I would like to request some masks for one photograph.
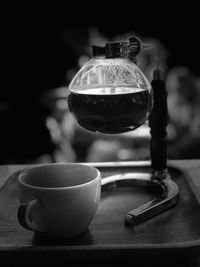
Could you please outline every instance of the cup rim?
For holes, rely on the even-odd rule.
[[[99,170],[95,167],[87,164],[88,163],[44,163],[46,164],[41,164],[33,165],[32,167],[28,167],[23,170],[22,171],[18,176],[18,182],[24,186],[26,187],[35,189],[40,190],[47,190],[51,191],[60,190],[73,189],[77,188],[82,187],[91,183],[97,179],[101,178],[101,174]],[[28,184],[22,180],[23,175],[25,175],[26,171],[27,171],[41,167],[45,167],[50,165],[51,167],[52,165],[56,166],[61,165],[69,165],[84,166],[88,167],[91,169],[96,171],[96,176],[91,180],[87,182],[78,184],[76,185],[68,186],[48,187],[44,187],[33,185]]]

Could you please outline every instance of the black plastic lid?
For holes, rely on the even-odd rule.
[[[128,42],[112,42],[106,43],[105,47],[92,46],[93,56],[104,56],[107,58],[127,57],[134,61],[139,52],[140,52],[141,44],[138,38],[134,37],[130,37],[128,40]]]

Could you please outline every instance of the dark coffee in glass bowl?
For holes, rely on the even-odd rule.
[[[80,89],[75,92],[71,91],[68,100],[69,108],[72,113],[75,117],[79,125],[88,131],[97,132],[108,134],[117,134],[122,133],[133,130],[137,128],[143,124],[147,119],[150,113],[152,105],[152,99],[151,90],[146,89],[142,89],[130,87],[102,87],[104,88],[98,87],[100,88],[94,88],[86,89],[82,90]]]

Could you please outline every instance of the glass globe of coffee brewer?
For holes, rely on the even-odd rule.
[[[93,58],[81,68],[72,80],[69,86],[69,91],[68,102],[69,108],[80,126],[89,131],[107,134],[118,134],[134,130],[144,124],[149,117],[153,106],[153,91],[150,83],[140,69],[136,66],[136,58],[142,45],[137,37],[131,37],[125,42],[113,42],[106,43],[104,47],[93,46]],[[109,185],[114,187],[124,185],[152,187],[156,190],[160,192],[160,196],[150,202],[143,205],[129,212],[125,217],[125,225],[132,226],[141,222],[163,211],[176,203],[178,198],[178,186],[171,180],[166,168],[164,167],[156,169],[156,166],[151,172],[139,174],[129,172],[107,177],[102,180],[102,190]],[[155,72],[158,79],[160,78],[159,72]],[[152,126],[151,132],[154,132],[153,127],[157,129],[157,127]],[[155,157],[154,152],[150,153]],[[152,121],[152,125],[156,124]]]
[[[99,132],[107,134],[117,134],[134,130],[143,124],[149,116],[152,105],[152,91],[150,83],[138,67],[133,62],[131,59],[134,59],[138,53],[140,48],[140,44],[138,40],[134,38],[130,38],[129,42],[113,43],[107,43],[103,52],[102,48],[93,47],[93,54],[96,56],[90,60],[77,74],[72,81],[69,86],[70,93],[69,98],[69,108],[75,117],[80,126],[92,132]]]

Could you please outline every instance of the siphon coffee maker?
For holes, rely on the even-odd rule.
[[[176,204],[179,193],[178,187],[174,181],[172,181],[167,169],[167,134],[166,130],[167,124],[167,96],[164,82],[161,71],[157,69],[153,71],[153,79],[151,84],[136,64],[136,60],[141,48],[141,43],[139,39],[135,37],[130,37],[127,41],[121,42],[107,42],[104,47],[93,46],[93,58],[80,69],[71,82],[69,86],[69,95],[68,100],[69,108],[80,126],[91,132],[97,132],[107,134],[118,134],[134,130],[142,125],[148,120],[150,129],[151,138],[150,142],[151,172],[139,174],[128,172],[107,177],[102,180],[102,190],[112,187],[131,186],[140,186],[150,188],[156,190],[160,195],[151,201],[140,206],[126,214],[124,222],[126,226],[133,226],[146,220],[162,212]]]

